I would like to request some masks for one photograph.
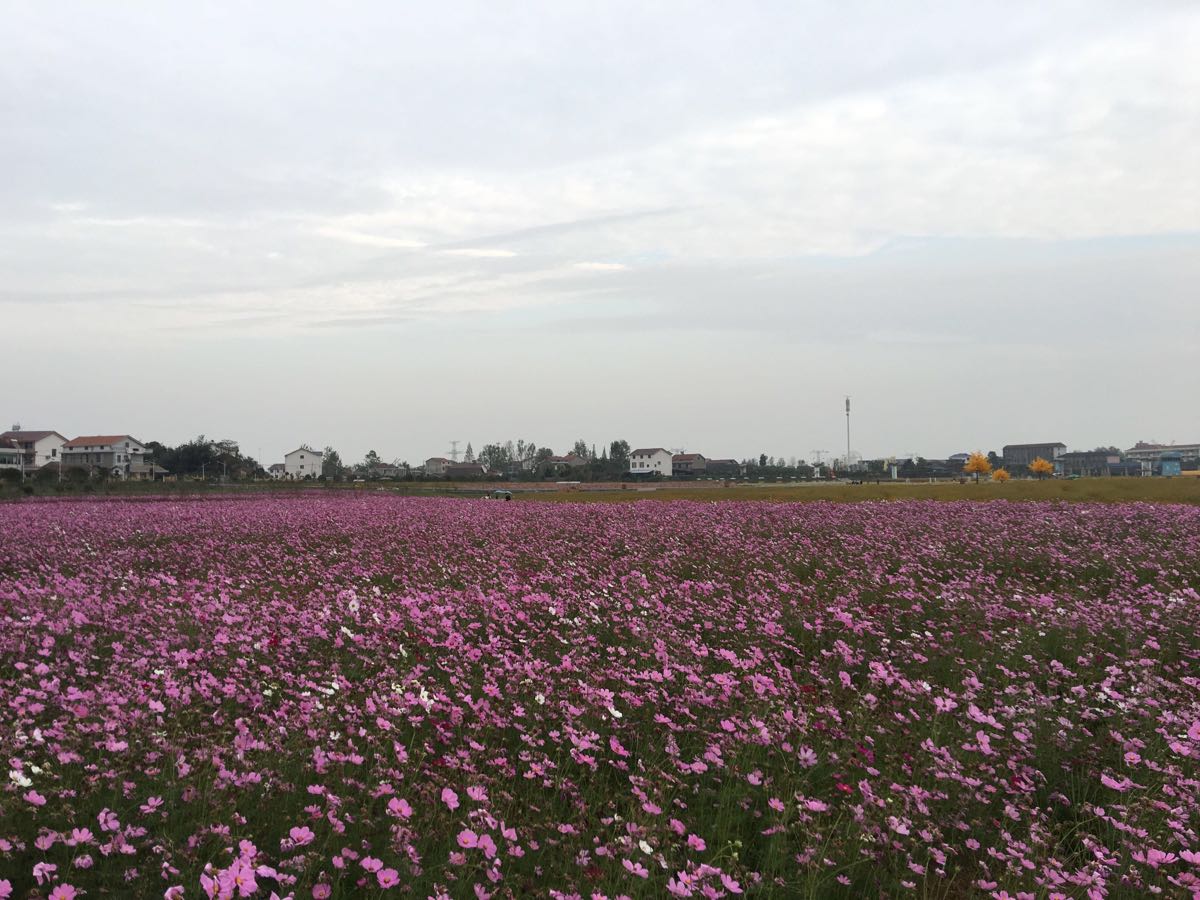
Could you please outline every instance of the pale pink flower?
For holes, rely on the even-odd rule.
[[[385,868],[376,873],[379,886],[385,890],[399,884],[399,874],[397,870],[393,868]]]

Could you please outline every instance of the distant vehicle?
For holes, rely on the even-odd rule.
[[[485,499],[512,501],[512,491],[498,489],[493,491],[491,495]]]

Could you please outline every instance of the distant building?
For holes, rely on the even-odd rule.
[[[27,472],[60,460],[62,449],[66,442],[66,438],[57,432],[50,430],[33,431],[21,429],[20,425],[15,425],[8,431],[0,434],[0,442],[11,441],[21,452],[21,459],[17,461]]]
[[[562,456],[549,456],[545,461],[548,465],[563,467],[570,469],[585,467],[589,464],[588,460],[572,452]]]
[[[405,468],[389,463],[378,462],[372,465],[368,471],[368,477],[381,479],[386,478],[392,479],[405,477]]]
[[[318,478],[322,474],[323,452],[312,448],[307,445],[303,445],[289,453],[285,454],[284,461],[285,470],[284,477],[290,480],[301,480]]]
[[[484,465],[476,463],[462,463],[450,462],[448,465],[444,466],[443,473],[446,477],[452,478],[479,477],[486,475],[488,471]]]
[[[1002,455],[1005,468],[1026,467],[1036,459],[1041,458],[1052,462],[1066,451],[1066,445],[1060,442],[1052,443],[1038,443],[1007,445],[1003,446]]]
[[[671,477],[673,473],[672,465],[673,455],[667,450],[658,446],[658,448],[642,448],[631,451],[629,458],[629,473],[636,475],[649,475],[658,474],[665,478]]]
[[[673,455],[672,460],[672,473],[674,477],[691,478],[702,476],[706,474],[706,458],[700,453],[682,453]]]
[[[63,444],[60,454],[63,466],[75,466],[90,469],[102,469],[117,477],[143,476],[147,471],[144,467],[150,463],[145,445],[128,434],[116,435],[89,435],[77,437]]]
[[[1164,454],[1172,452],[1178,453],[1181,462],[1191,462],[1200,460],[1200,444],[1171,444],[1149,443],[1140,441],[1124,453],[1126,459],[1141,461],[1157,462],[1161,460]]]
[[[708,476],[726,478],[739,476],[741,473],[741,465],[736,459],[726,458],[720,459],[707,459],[705,462],[705,474]]]
[[[434,457],[426,460],[424,464],[424,473],[429,476],[437,477],[446,474],[446,468],[454,463],[453,461],[443,457]]]
[[[0,437],[0,468],[6,468],[19,469],[23,468],[21,447],[14,441],[7,438]]]
[[[1111,475],[1113,466],[1121,463],[1121,456],[1104,451],[1083,451],[1081,452],[1067,452],[1060,455],[1054,462],[1056,474],[1064,476],[1095,477],[1105,477]]]
[[[1177,450],[1172,450],[1163,453],[1160,457],[1160,474],[1165,477],[1169,477],[1180,476],[1182,469],[1182,453]]]
[[[273,479],[283,479],[286,475],[286,467],[284,463],[275,463],[268,467],[268,475]]]

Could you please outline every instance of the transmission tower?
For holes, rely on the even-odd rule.
[[[451,449],[447,452],[453,462],[459,462],[459,455],[458,444],[462,442],[458,440],[450,440]]]

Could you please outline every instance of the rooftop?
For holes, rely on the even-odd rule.
[[[90,435],[80,436],[66,442],[63,448],[75,448],[89,446],[104,446],[121,443],[128,441],[141,444],[128,434],[120,434],[118,435]]]

